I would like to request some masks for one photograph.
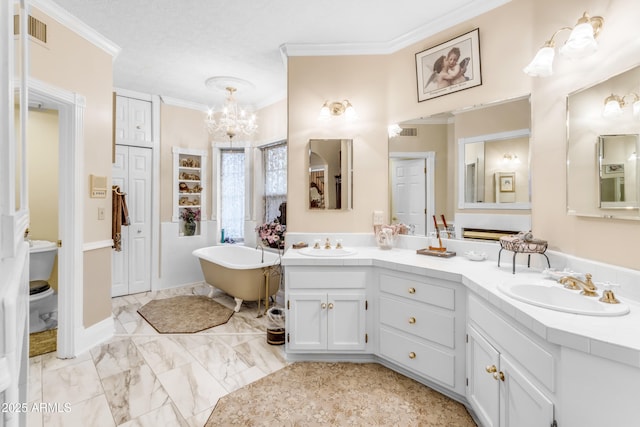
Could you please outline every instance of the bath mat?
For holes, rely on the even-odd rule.
[[[225,323],[230,319],[234,311],[205,296],[187,295],[189,296],[178,296],[170,298],[153,300],[138,309],[139,314],[160,333],[193,333],[208,329]]]
[[[295,363],[221,398],[206,423],[205,427],[221,425],[302,425],[402,425],[476,427],[475,423],[463,405],[424,385],[376,363],[342,363],[300,362]]]

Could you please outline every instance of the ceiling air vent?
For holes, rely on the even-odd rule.
[[[47,27],[45,23],[37,19],[32,16],[28,16],[28,34],[32,37],[44,43],[48,42],[47,41]],[[14,35],[18,35],[20,33],[19,29],[20,23],[19,15],[14,15]]]
[[[399,135],[400,136],[417,136],[417,128],[402,128],[402,130]]]

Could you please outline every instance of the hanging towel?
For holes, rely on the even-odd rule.
[[[129,226],[129,221],[128,210],[125,198],[126,193],[121,192],[119,186],[112,186],[112,230],[113,248],[117,251],[121,251],[122,238],[121,233],[121,226]]]

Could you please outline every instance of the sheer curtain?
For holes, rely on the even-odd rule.
[[[286,201],[287,191],[287,147],[286,142],[282,142],[263,148],[264,192],[265,215],[264,222],[273,222],[280,214],[279,206]]]
[[[244,240],[244,219],[245,197],[245,155],[243,150],[229,150],[221,150],[220,157],[220,217],[221,227],[224,231],[225,239],[229,238],[238,241]]]

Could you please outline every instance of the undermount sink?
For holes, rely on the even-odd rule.
[[[539,282],[541,283],[503,283],[499,284],[498,289],[505,294],[517,300],[537,306],[553,310],[577,314],[596,316],[620,316],[629,313],[629,306],[623,303],[615,304],[606,303],[599,301],[599,297],[592,297],[581,295],[579,291],[566,289],[561,285],[556,283],[550,284]]]
[[[326,257],[340,257],[352,255],[356,253],[356,251],[345,248],[335,248],[327,249],[321,248],[317,249],[310,247],[299,249],[299,253],[307,256]]]

